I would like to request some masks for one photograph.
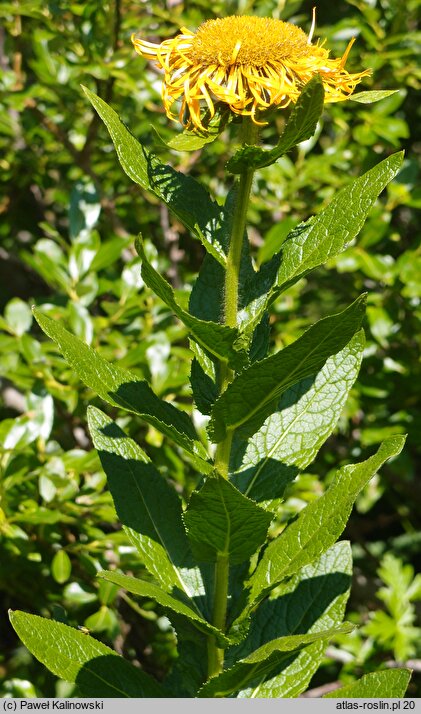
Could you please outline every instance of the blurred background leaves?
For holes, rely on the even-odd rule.
[[[109,138],[81,92],[82,83],[112,104],[137,138],[181,171],[193,173],[222,202],[228,188],[224,168],[234,136],[230,127],[201,151],[178,153],[164,146],[181,131],[166,119],[160,100],[160,78],[157,70],[134,54],[129,39],[133,31],[155,42],[174,35],[182,25],[195,29],[203,20],[236,13],[267,15],[296,23],[309,31],[313,2],[231,0],[77,2],[22,0],[0,6],[0,167],[0,468],[0,633],[1,696],[67,696],[73,693],[33,660],[6,623],[7,608],[20,608],[89,629],[94,635],[160,678],[176,657],[175,638],[169,622],[149,600],[134,600],[111,584],[94,579],[97,572],[113,565],[136,575],[143,566],[118,527],[103,473],[86,430],[86,406],[98,399],[84,387],[32,321],[31,305],[35,303],[108,358],[148,378],[157,394],[190,410],[188,383],[191,355],[183,328],[158,298],[144,288],[133,243],[135,235],[142,232],[148,258],[171,282],[181,298],[188,293],[203,257],[201,247],[153,196],[142,194],[122,173]],[[419,479],[420,383],[421,247],[417,228],[421,203],[420,70],[418,58],[417,0],[350,0],[335,4],[319,0],[316,37],[325,38],[335,57],[342,54],[351,35],[358,38],[347,64],[350,70],[373,69],[362,89],[395,89],[399,92],[371,106],[352,102],[328,106],[315,138],[256,175],[250,214],[250,238],[256,265],[271,259],[292,227],[323,207],[343,185],[401,147],[406,150],[405,166],[375,206],[356,244],[283,295],[273,309],[274,349],[291,343],[312,322],[349,304],[362,290],[368,291],[367,346],[362,370],[337,428],[314,464],[290,486],[278,528],[324,490],[337,466],[370,455],[382,438],[393,433],[409,433],[406,449],[362,493],[345,535],[353,541],[355,567],[350,616],[361,628],[329,649],[327,659],[311,685],[315,687],[336,679],[346,684],[367,671],[405,661],[417,671],[408,694],[420,697],[419,578],[421,531],[421,488]],[[198,478],[153,428],[112,409],[108,412],[145,448],[161,472],[186,496]],[[274,146],[284,123],[283,112],[277,111],[260,135],[265,146]]]

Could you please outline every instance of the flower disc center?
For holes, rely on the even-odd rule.
[[[311,46],[305,33],[299,28],[289,23],[270,18],[246,16],[232,16],[225,18],[207,21],[200,26],[192,41],[190,56],[194,63],[205,65],[249,65],[258,67],[286,60],[294,60],[311,55]]]

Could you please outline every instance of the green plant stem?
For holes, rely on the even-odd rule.
[[[223,632],[225,629],[228,593],[229,571],[229,561],[227,556],[218,556],[217,562],[215,566],[215,587],[214,592],[213,615],[212,621],[215,626]],[[218,647],[215,637],[211,635],[208,639],[208,677],[214,676],[222,670],[224,661],[224,650]]]
[[[225,276],[224,319],[226,326],[237,327],[241,259],[248,207],[254,171],[246,168],[240,175],[233,215]],[[215,566],[215,581],[212,623],[221,631],[225,631],[228,600],[229,566],[228,557],[220,555]],[[217,471],[223,478],[228,479],[231,448],[233,435],[232,431],[228,431],[227,435],[223,441],[218,444],[215,457],[215,467]],[[224,650],[218,647],[214,637],[210,636],[208,640],[208,673],[210,677],[217,674],[223,669],[224,657]],[[242,124],[243,134],[241,143],[250,145],[255,143],[257,139],[257,127],[249,119],[244,119]],[[220,362],[220,393],[225,390],[234,377],[234,373],[226,363]]]
[[[225,324],[231,327],[237,327],[238,309],[238,302],[241,258],[248,206],[254,171],[253,169],[245,169],[240,175],[239,182],[233,216],[229,248],[227,258],[225,281]],[[250,145],[255,143],[257,139],[257,127],[249,119],[243,119],[243,145]]]
[[[237,327],[241,259],[248,207],[254,172],[254,169],[245,169],[240,175],[233,215],[225,275],[224,298],[224,317],[226,326]],[[232,433],[228,432],[227,437],[218,445],[215,457],[215,468],[224,478],[228,478],[229,462],[232,440]],[[242,126],[242,145],[251,145],[257,142],[257,126],[248,119],[244,119]],[[225,362],[220,362],[219,393],[223,393],[235,375]]]

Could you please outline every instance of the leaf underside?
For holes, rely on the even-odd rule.
[[[215,442],[221,442],[229,431],[240,429],[242,437],[251,436],[259,429],[266,418],[276,409],[276,405],[282,393],[299,381],[317,373],[323,366],[328,358],[342,349],[360,327],[365,313],[366,296],[362,295],[343,312],[323,319],[311,327],[296,341],[276,354],[252,365],[235,378],[216,402],[212,411],[208,432]]]

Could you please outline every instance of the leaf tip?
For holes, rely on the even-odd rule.
[[[10,607],[8,610],[8,614],[9,620],[14,629],[15,629],[15,624],[19,618],[19,614],[23,614],[21,611],[17,610],[12,610]]]
[[[92,405],[88,405],[86,414],[87,414],[88,423],[92,424],[95,423],[98,418],[101,414],[102,412],[97,408]]]
[[[388,437],[381,443],[377,453],[384,457],[384,461],[388,461],[399,456],[404,447],[407,436],[406,434],[396,434]]]
[[[33,316],[37,322],[41,327],[42,329],[42,320],[49,319],[43,313],[37,306],[33,305],[31,309]]]
[[[357,626],[356,624],[352,623],[349,621],[344,621],[340,629],[340,633],[343,634],[347,634],[351,633],[356,630]]]
[[[89,89],[84,85],[80,85],[82,89],[82,90],[87,98],[90,102],[95,110],[98,111],[95,103],[100,101],[100,99],[94,92]]]
[[[365,311],[367,305],[368,293],[369,292],[365,292],[361,294],[360,294],[358,298],[351,305],[356,306],[362,310]]]
[[[81,84],[80,87],[81,85],[82,90],[86,96],[87,96],[89,100],[92,94],[93,94],[85,85]]]
[[[144,246],[143,237],[141,233],[139,233],[135,238],[134,244],[136,252],[138,253],[139,257],[143,258],[145,254],[144,250]]]
[[[394,455],[396,456],[399,455],[403,448],[405,444],[408,435],[406,434],[397,434],[392,437],[393,438],[396,444],[396,448],[398,449]]]

